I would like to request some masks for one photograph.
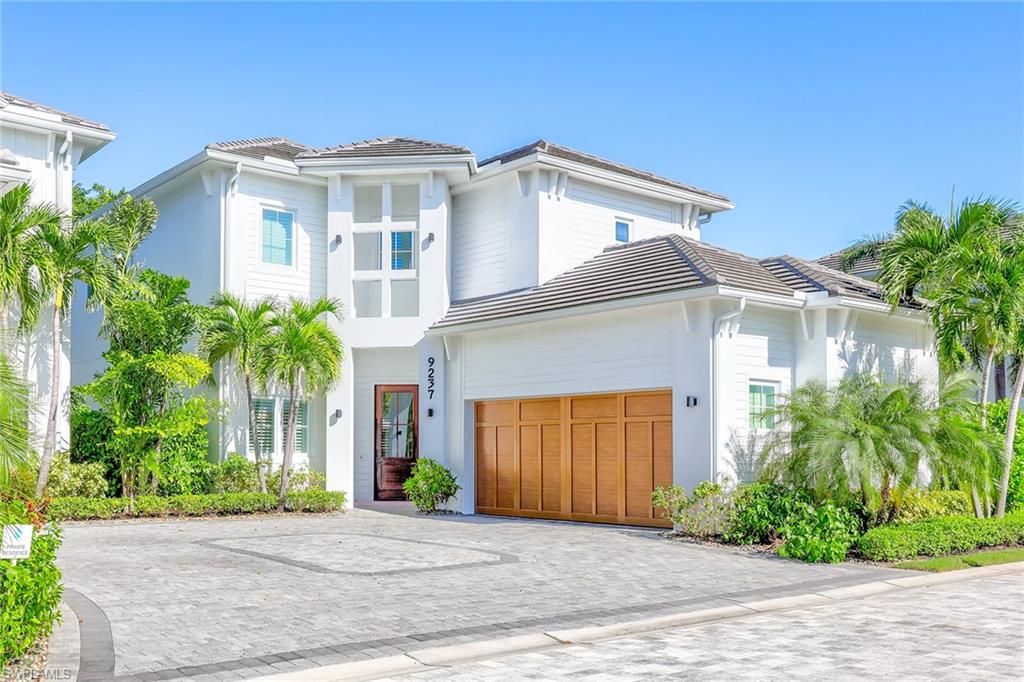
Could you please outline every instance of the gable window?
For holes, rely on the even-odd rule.
[[[411,231],[391,232],[391,270],[410,270],[415,269],[415,249],[416,233]]]
[[[308,413],[308,405],[306,401],[300,401],[298,407],[296,418],[295,447],[293,452],[304,454],[308,454],[308,434],[309,430]],[[282,401],[281,421],[282,441],[287,431],[287,422],[291,401],[286,399]],[[284,443],[282,442],[282,453],[284,449]]]
[[[749,422],[749,428],[753,431],[764,431],[774,429],[775,421],[773,411],[775,407],[778,387],[777,383],[756,381],[750,382],[748,392],[749,400],[748,404]]]
[[[625,220],[615,220],[615,238],[617,242],[625,243],[630,241],[631,223]]]
[[[293,257],[293,228],[294,216],[292,212],[264,208],[262,214],[262,263],[291,266]]]
[[[261,455],[265,457],[273,452],[274,444],[274,428],[275,422],[274,417],[275,401],[270,398],[253,398],[253,406],[255,414],[256,428],[255,434],[250,431],[248,449],[250,453],[255,453],[255,441],[259,441]]]

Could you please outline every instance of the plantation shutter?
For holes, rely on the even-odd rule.
[[[266,455],[273,453],[274,439],[274,399],[256,398],[253,402],[256,424],[256,434],[249,433],[249,452],[255,452],[255,438],[259,439],[261,454]]]
[[[308,453],[308,406],[306,401],[300,401],[296,421],[295,452],[302,453]],[[290,405],[290,400],[284,400],[281,418],[281,426],[283,434],[287,435],[287,422]]]

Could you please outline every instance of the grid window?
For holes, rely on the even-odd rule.
[[[391,317],[415,317],[419,315],[419,280],[414,279],[410,280],[391,280]]]
[[[355,316],[359,318],[377,318],[381,317],[382,284],[380,280],[358,280],[353,282],[355,311]]]
[[[415,252],[416,232],[409,231],[391,232],[391,270],[410,270],[415,269]]]
[[[304,454],[308,454],[308,434],[309,430],[308,413],[308,406],[306,401],[300,401],[298,407],[296,419],[295,445],[294,452]],[[291,401],[284,399],[282,405],[281,424],[282,434],[287,435],[287,422]],[[282,451],[284,446],[282,443]]]
[[[395,221],[413,221],[419,218],[419,185],[392,185],[392,201],[391,218]]]
[[[261,457],[267,457],[273,452],[274,442],[274,400],[269,398],[253,398],[256,426],[256,433],[249,433],[249,452],[254,454],[256,438],[259,442]]]
[[[615,223],[615,237],[616,241],[625,243],[630,241],[630,223],[626,221],[618,220]]]
[[[294,217],[291,212],[268,209],[263,209],[262,220],[262,261],[265,263],[288,266],[292,265],[293,240],[293,221]]]
[[[354,221],[358,223],[380,223],[383,218],[383,198],[382,185],[358,186],[354,188]]]
[[[774,411],[776,399],[777,386],[773,384],[761,383],[750,383],[749,388],[749,426],[752,431],[772,430],[775,426]]]
[[[373,271],[382,269],[382,234],[378,232],[358,233],[353,233],[354,251],[354,270]]]

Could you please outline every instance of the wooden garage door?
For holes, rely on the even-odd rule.
[[[672,483],[672,421],[671,392],[666,391],[476,402],[476,507],[477,513],[654,526],[670,526],[651,505],[651,490]]]

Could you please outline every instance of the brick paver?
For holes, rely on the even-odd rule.
[[[857,565],[811,565],[664,540],[653,530],[480,517],[409,517],[359,510],[343,515],[69,525],[59,560],[69,587],[82,593],[106,614],[112,634],[116,674],[120,680],[186,679],[207,680],[244,678],[283,670],[391,655],[420,648],[545,630],[600,624],[866,582],[892,575],[892,571]]]
[[[813,608],[754,615],[731,621],[706,624],[645,635],[520,654],[393,678],[392,682],[416,680],[450,680],[496,682],[518,679],[614,680],[618,682],[667,678],[687,680],[885,680],[1018,681],[1024,677],[1024,575],[1018,574],[888,593]]]

